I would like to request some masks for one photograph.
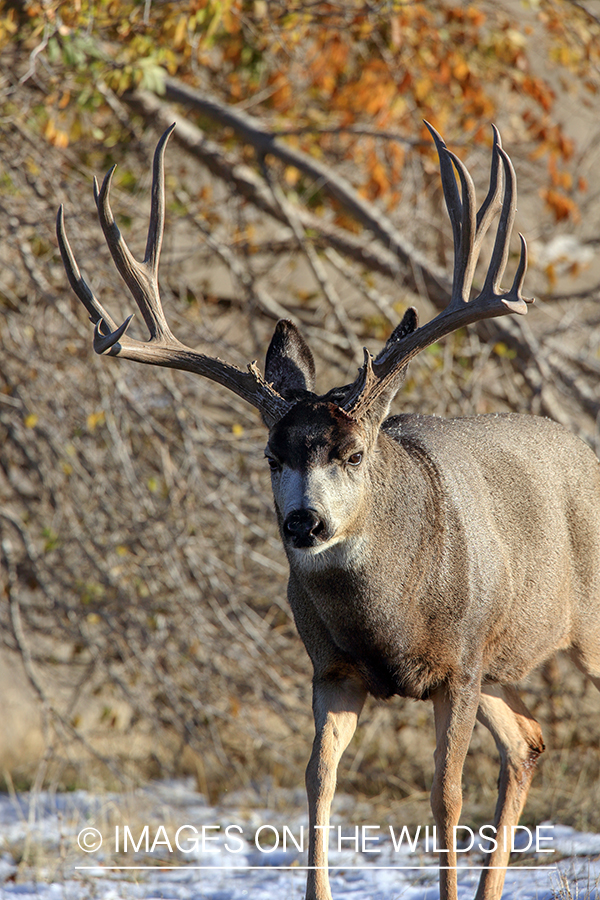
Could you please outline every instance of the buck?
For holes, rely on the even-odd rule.
[[[323,394],[316,393],[313,354],[293,323],[280,320],[267,350],[264,378],[254,362],[245,371],[184,346],[171,334],[160,303],[157,273],[164,225],[164,152],[172,127],[160,138],[154,157],[151,212],[145,260],[136,262],[116,226],[108,199],[113,169],[94,191],[100,223],[117,269],[135,299],[151,334],[148,343],[127,336],[130,317],[118,327],[82,278],[65,234],[62,207],[57,220],[58,240],[70,285],[95,324],[94,347],[97,353],[198,373],[228,388],[258,409],[269,432],[266,450],[279,529],[289,564],[288,595],[296,626],[314,667],[313,704],[316,735],[306,774],[310,836],[307,899],[330,899],[326,836],[339,759],[353,736],[366,696],[429,699],[433,703],[436,744],[431,804],[440,848],[440,897],[457,900],[455,834],[461,811],[463,766],[476,719],[490,730],[500,754],[499,792],[494,821],[497,830],[518,824],[538,758],[544,748],[541,729],[516,692],[515,683],[557,650],[565,650],[600,690],[600,464],[580,440],[549,419],[509,414],[444,419],[427,415],[387,415],[411,359],[424,348],[458,328],[483,319],[528,311],[521,291],[526,269],[526,244],[522,237],[519,263],[511,290],[501,291],[516,206],[516,178],[495,128],[489,190],[477,213],[473,183],[465,166],[430,127],[438,151],[444,195],[454,235],[455,260],[452,293],[447,309],[420,328],[415,310],[410,308],[375,359],[366,351],[356,381]],[[511,849],[500,840],[487,854],[477,893],[478,900],[499,900]],[[490,264],[481,291],[472,297],[474,270],[485,232],[500,213]]]

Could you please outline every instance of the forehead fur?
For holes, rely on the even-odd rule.
[[[297,403],[272,429],[269,438],[269,449],[280,459],[293,468],[300,468],[308,464],[324,464],[333,459],[338,458],[365,439],[364,431],[359,422],[335,404],[330,402],[310,400]]]

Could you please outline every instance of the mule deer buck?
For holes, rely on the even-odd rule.
[[[269,431],[266,449],[279,528],[290,568],[288,595],[298,631],[314,666],[313,703],[316,734],[306,773],[310,837],[307,899],[330,899],[326,835],[339,760],[353,735],[367,694],[383,699],[395,695],[433,701],[436,737],[435,766],[431,803],[441,848],[440,897],[457,900],[457,877],[453,827],[459,823],[463,766],[476,718],[491,731],[501,758],[495,828],[517,824],[543,744],[540,727],[519,697],[513,685],[557,650],[566,650],[600,690],[600,464],[583,442],[547,419],[509,414],[448,419],[417,415],[388,415],[390,404],[402,383],[408,363],[423,348],[458,328],[483,319],[528,311],[521,291],[526,269],[525,239],[511,290],[501,291],[516,205],[515,173],[495,128],[489,191],[477,212],[474,187],[467,169],[430,127],[438,152],[445,199],[453,229],[455,256],[452,296],[446,310],[420,328],[415,310],[410,308],[375,360],[367,351],[355,382],[316,394],[314,356],[292,322],[279,321],[267,352],[264,378],[253,362],[247,372],[184,346],[172,335],[161,307],[157,274],[164,223],[164,152],[172,127],[159,140],[154,159],[151,214],[145,260],[136,262],[120,234],[108,203],[112,169],[95,195],[99,219],[116,267],[137,303],[150,332],[149,343],[131,339],[125,334],[131,317],[118,327],[82,278],[66,237],[61,207],[57,222],[58,239],[69,282],[95,324],[95,352],[194,372],[220,383],[258,409]],[[510,851],[500,840],[487,854],[476,898],[500,898]],[[500,213],[492,258],[480,293],[471,299],[474,270],[485,232]]]

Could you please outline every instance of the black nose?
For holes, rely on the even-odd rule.
[[[325,524],[315,510],[309,508],[296,510],[289,514],[286,519],[283,527],[285,535],[292,543],[297,548],[314,546],[320,538],[322,539],[325,534]]]

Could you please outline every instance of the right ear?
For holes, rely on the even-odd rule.
[[[266,355],[265,368],[265,380],[273,385],[274,389],[286,399],[293,399],[298,391],[314,391],[315,381],[315,367],[313,355],[309,347],[297,328],[291,321],[282,319],[277,324]]]

